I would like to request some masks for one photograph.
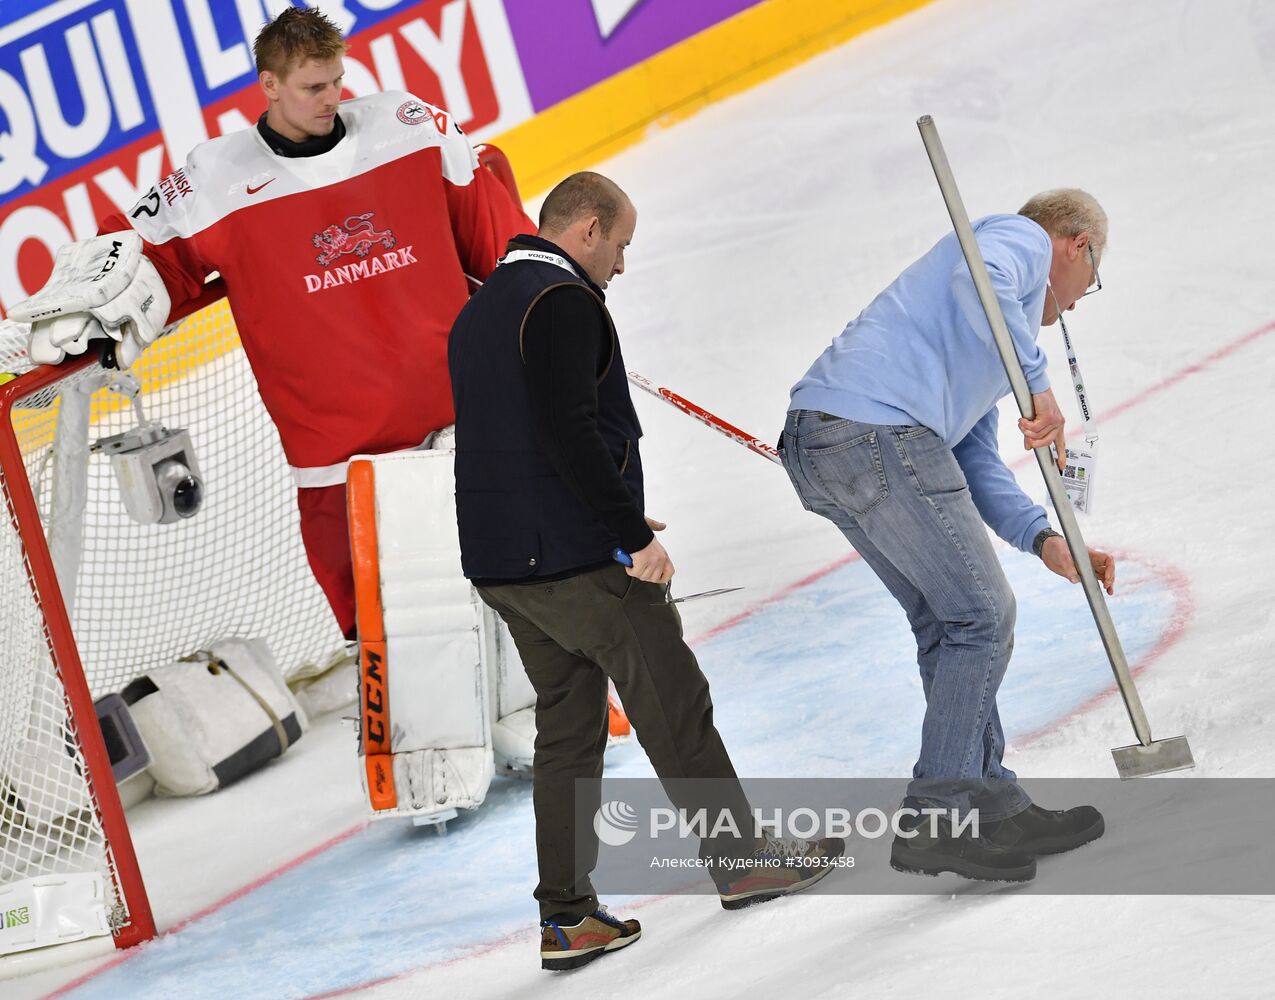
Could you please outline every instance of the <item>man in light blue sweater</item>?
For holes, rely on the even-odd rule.
[[[927,705],[920,748],[905,806],[979,812],[979,833],[928,819],[896,837],[892,854],[894,868],[931,874],[945,870],[980,879],[1027,880],[1035,875],[1035,855],[1065,851],[1102,835],[1103,819],[1091,806],[1049,812],[1034,805],[1002,762],[1005,743],[995,698],[1011,654],[1016,604],[984,525],[1011,545],[1039,556],[1050,570],[1076,583],[1079,577],[1064,540],[1051,530],[1046,512],[1026,496],[999,455],[997,401],[1010,393],[1010,385],[955,234],[949,234],[904,272],[845,328],[793,388],[781,446],[782,458],[804,506],[836,524],[903,607],[918,643],[918,659]],[[1053,443],[1063,464],[1063,419],[1049,385],[1045,354],[1036,341],[1041,325],[1051,325],[1095,284],[1107,236],[1107,217],[1095,198],[1077,189],[1037,194],[1015,215],[994,215],[975,221],[974,230],[1036,407],[1034,420],[1019,420],[1027,449]],[[1096,577],[1113,592],[1115,563],[1107,553],[1089,550]]]

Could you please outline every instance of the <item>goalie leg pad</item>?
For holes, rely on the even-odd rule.
[[[494,769],[529,773],[534,759],[536,695],[505,623],[483,603],[462,573],[455,516],[452,436],[445,430],[428,443],[432,449],[353,459],[349,467],[348,500],[360,653],[361,746],[364,757],[363,778],[374,816],[421,815],[481,805]],[[628,736],[628,721],[612,695],[610,718],[612,741]]]
[[[508,629],[503,620],[482,601],[474,590],[472,598],[479,617],[485,666],[491,695],[492,733],[494,762],[497,769],[519,773],[529,773],[533,764],[536,729],[534,711],[536,696]]]
[[[475,591],[475,599],[482,612],[483,647],[489,685],[492,693],[492,741],[496,768],[519,775],[528,774],[533,768],[536,731],[535,715],[536,695],[506,623],[480,600]],[[631,735],[631,726],[616,694],[610,690],[608,697],[608,747],[627,741]]]
[[[355,458],[350,464],[348,496],[360,647],[363,771],[374,815],[423,815],[455,808],[474,808],[483,801],[492,775],[489,693],[471,587],[461,572],[455,516],[451,449]]]

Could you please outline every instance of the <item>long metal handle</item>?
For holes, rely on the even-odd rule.
[[[953,175],[932,117],[927,115],[920,118],[917,124],[928,155],[1021,413],[1027,419],[1034,418],[1034,407],[1029,388]],[[1090,563],[1086,546],[1070,500],[1048,447],[1038,447],[1034,451],[1073,559],[1081,577],[1082,586],[1137,738],[1144,747],[1152,742],[1149,724],[1102,592]]]

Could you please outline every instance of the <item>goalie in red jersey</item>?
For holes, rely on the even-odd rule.
[[[347,637],[355,635],[355,602],[346,499],[346,464],[356,454],[381,455],[420,447],[454,420],[447,366],[447,339],[454,318],[468,298],[472,282],[487,279],[510,237],[535,228],[505,183],[485,167],[449,113],[401,91],[341,101],[345,42],[336,26],[317,10],[288,8],[262,30],[254,45],[260,84],[269,105],[254,127],[203,142],[191,151],[186,163],[144,194],[130,212],[105,219],[101,236],[62,248],[47,287],[9,312],[12,319],[33,323],[29,356],[37,363],[58,363],[68,354],[82,354],[94,338],[112,337],[116,364],[126,369],[165,326],[170,315],[204,294],[209,276],[221,275],[243,347],[297,483],[301,530],[310,565]],[[420,739],[393,751],[436,747],[438,730],[432,721],[417,727]],[[411,707],[404,703],[396,721],[411,731]],[[468,708],[486,720],[486,706]]]
[[[381,453],[414,447],[454,420],[445,358],[447,333],[470,291],[466,275],[485,280],[510,237],[533,225],[493,173],[480,167],[475,151],[448,113],[399,91],[341,102],[344,42],[336,26],[316,10],[288,9],[263,29],[254,44],[261,86],[270,104],[255,127],[200,143],[184,165],[147,192],[127,214],[105,219],[103,233],[133,229],[143,240],[128,287],[155,304],[122,325],[108,303],[97,321],[82,313],[37,325],[32,337],[32,360],[53,364],[108,328],[119,340],[116,358],[126,368],[163,327],[170,312],[197,297],[214,271],[223,278],[242,342],[297,483],[302,531],[310,562],[344,633],[352,635],[354,614],[344,490],[346,460],[355,453]]]

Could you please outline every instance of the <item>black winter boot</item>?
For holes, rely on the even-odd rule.
[[[1036,863],[1034,857],[1013,847],[1004,847],[991,842],[984,833],[975,838],[969,828],[963,829],[959,836],[953,836],[950,821],[937,818],[931,828],[931,817],[921,817],[911,829],[896,835],[891,852],[891,866],[899,871],[936,876],[946,870],[970,879],[990,881],[1029,881],[1036,875]]]
[[[981,833],[994,844],[1036,856],[1066,852],[1101,837],[1105,829],[1104,819],[1095,807],[1084,805],[1065,810],[1046,810],[1034,804],[1023,811],[1002,821],[982,824]]]

